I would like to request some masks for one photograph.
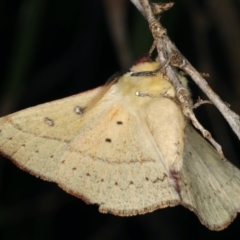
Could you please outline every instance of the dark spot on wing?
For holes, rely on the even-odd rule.
[[[115,182],[115,185],[118,185],[118,182]]]
[[[145,181],[149,181],[149,178],[148,177],[144,178],[147,180]]]
[[[117,121],[118,126],[119,125],[122,125],[124,123],[121,121]]]
[[[88,174],[87,172],[86,176],[90,176],[89,172]]]
[[[78,168],[74,167],[73,166],[72,170],[76,170]]]
[[[178,141],[179,142],[175,142],[174,145],[177,146],[181,143]]]
[[[39,150],[36,150],[35,153],[39,153]]]
[[[84,113],[84,109],[78,106],[75,106],[74,108],[74,112],[79,115],[80,115]]]
[[[154,183],[158,183],[156,182],[161,181],[161,179],[157,177],[153,182]]]
[[[54,121],[51,119],[47,117],[46,118],[45,116],[44,121],[48,126],[54,126]]]
[[[109,138],[106,138],[105,141],[110,143],[111,142],[113,141]]]
[[[64,164],[65,162],[65,160],[62,160],[61,163]]]

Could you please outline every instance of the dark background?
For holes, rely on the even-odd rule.
[[[71,95],[101,85],[115,72],[129,67],[132,60],[147,52],[151,44],[151,36],[146,22],[129,1],[115,0],[113,6],[106,4],[110,1],[89,0],[0,0],[0,116],[31,106]],[[0,239],[46,239],[204,239],[240,239],[240,216],[226,229],[219,232],[212,232],[202,225],[194,214],[181,206],[159,210],[147,215],[125,218],[99,214],[97,206],[89,205],[59,189],[56,184],[42,181],[18,169],[8,160],[1,157],[0,164]],[[167,29],[170,37],[181,51],[200,72],[208,72],[211,76],[207,80],[212,87],[231,107],[235,111],[239,114],[240,78],[240,10],[238,1],[196,0],[176,0],[174,8],[163,14],[162,23]],[[228,159],[236,165],[240,166],[239,157],[239,142],[215,107],[208,105],[197,110],[197,115],[205,127],[210,130],[217,140],[221,144]],[[126,37],[120,33],[126,41],[118,50],[109,26],[113,23],[113,29],[120,30],[111,17],[111,12],[115,17],[119,13],[125,20]],[[190,80],[189,84],[195,101],[201,94],[194,83]]]

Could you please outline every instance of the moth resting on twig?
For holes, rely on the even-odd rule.
[[[89,203],[98,204],[100,212],[113,214],[121,216],[130,216],[151,212],[157,209],[180,204],[195,212],[199,218],[202,224],[213,230],[220,230],[228,226],[236,216],[240,209],[240,171],[228,161],[222,161],[217,152],[208,141],[198,134],[183,114],[181,106],[176,97],[175,89],[168,79],[159,71],[160,67],[158,62],[140,61],[126,73],[117,79],[109,87],[104,86],[66,98],[33,107],[11,114],[0,119],[0,152],[21,168],[45,180],[56,182],[63,189]]]

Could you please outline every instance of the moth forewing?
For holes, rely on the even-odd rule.
[[[82,121],[79,121],[79,116],[75,109],[77,107],[85,107],[89,102],[102,88],[96,88],[96,89],[79,94],[66,98],[43,104],[33,107],[11,114],[5,117],[0,118],[0,153],[10,159],[21,168],[28,171],[33,174],[49,181],[55,181],[57,168],[59,163],[59,157],[65,150],[68,144],[82,125]],[[51,125],[46,123],[46,118],[50,119],[55,124]]]

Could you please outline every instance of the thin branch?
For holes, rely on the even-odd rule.
[[[143,16],[146,16],[144,14],[144,10],[142,6],[142,5],[139,0],[130,0],[135,6],[139,11],[141,13],[142,13]]]
[[[232,129],[238,137],[240,140],[240,117],[236,113],[231,110],[230,110],[229,106],[225,104],[217,94],[213,91],[205,80],[189,62],[182,68],[182,69],[186,71],[191,77],[194,81],[208,97],[210,100],[218,109],[227,121]]]
[[[188,116],[194,122],[194,117],[190,116],[192,115],[189,104],[189,101],[186,96],[186,91],[181,85],[176,75],[173,71],[170,65],[176,66],[181,69],[185,71],[208,97],[210,100],[218,109],[227,121],[240,140],[240,119],[238,115],[230,109],[210,87],[206,81],[201,75],[189,62],[179,51],[167,35],[165,30],[154,15],[151,5],[148,0],[129,0],[134,4],[147,20],[149,24],[149,26],[154,38],[160,62],[163,67],[168,63],[165,69],[166,70],[166,74],[175,87],[180,101],[185,108],[184,114]]]
[[[192,106],[192,109],[195,109],[199,107],[204,104],[212,104],[212,102],[208,100],[203,100],[199,98],[198,98],[197,102]]]

